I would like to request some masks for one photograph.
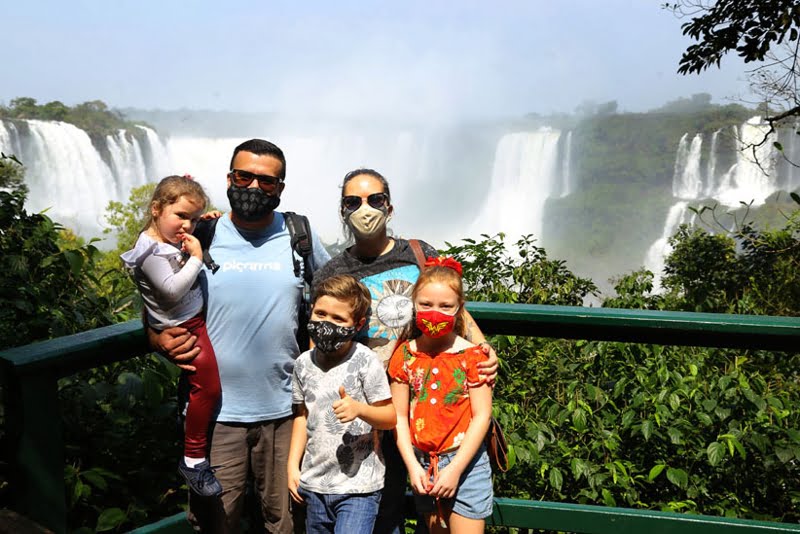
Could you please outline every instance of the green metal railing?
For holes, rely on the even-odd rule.
[[[3,386],[8,450],[4,455],[12,466],[13,507],[16,511],[59,533],[66,531],[66,512],[64,479],[64,449],[57,388],[57,379],[79,371],[138,356],[148,352],[143,331],[137,320],[0,352],[0,382]],[[725,347],[789,351],[795,351],[800,345],[800,318],[711,314],[555,306],[517,305],[472,302],[468,308],[486,334],[511,334],[528,336],[602,340],[689,346]],[[497,498],[491,523],[513,527],[546,529],[591,534],[629,533],[646,531],[650,534],[686,532],[800,532],[800,525],[739,520],[618,508],[502,499]],[[138,533],[168,533],[189,532],[188,525],[180,514],[139,529]]]

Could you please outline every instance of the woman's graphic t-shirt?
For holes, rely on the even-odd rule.
[[[468,391],[470,383],[474,384],[480,381],[476,364],[487,359],[478,345],[453,353],[440,353],[432,356],[423,352],[412,351],[407,340],[396,349],[390,362],[388,371],[391,381],[408,384],[410,398],[409,421],[412,443],[417,449],[427,452],[445,452],[459,447],[471,420],[471,410]]]
[[[364,329],[357,335],[356,340],[366,345],[376,352],[384,365],[387,365],[398,337],[413,318],[413,305],[411,299],[411,291],[419,275],[418,262],[407,240],[394,238],[394,247],[385,254],[374,258],[360,258],[352,255],[348,249],[338,255],[316,272],[314,278],[315,284],[331,276],[341,274],[349,274],[357,278],[369,289],[371,296],[371,304]],[[438,256],[437,251],[427,243],[420,241],[424,256]]]

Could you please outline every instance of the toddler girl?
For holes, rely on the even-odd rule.
[[[190,490],[202,496],[217,496],[223,491],[206,457],[208,428],[221,397],[221,388],[215,355],[207,334],[203,314],[203,297],[198,278],[202,268],[202,252],[200,243],[192,234],[200,218],[219,217],[219,212],[203,215],[208,199],[201,186],[188,176],[169,176],[161,180],[154,191],[149,207],[150,216],[133,249],[121,255],[124,265],[129,269],[144,301],[148,325],[159,330],[175,326],[185,327],[198,338],[195,344],[201,351],[191,363],[197,370],[187,376],[190,387],[185,424],[184,457],[179,463],[179,471],[185,479]]]

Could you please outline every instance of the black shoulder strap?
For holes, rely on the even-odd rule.
[[[200,242],[203,252],[203,261],[208,268],[214,273],[219,269],[219,265],[216,264],[210,254],[209,249],[213,240],[218,219],[214,217],[213,219],[201,220],[197,223],[195,230],[193,234]]]
[[[312,240],[310,226],[307,217],[291,212],[285,212],[283,213],[290,237],[291,247],[303,259],[303,277],[306,283],[311,286],[313,277],[313,270],[311,262],[313,250]],[[300,268],[299,261],[293,257],[295,275],[300,277]]]

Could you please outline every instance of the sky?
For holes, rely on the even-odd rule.
[[[531,113],[573,112],[583,101],[618,101],[620,111],[647,111],[674,99],[707,91],[718,104],[747,94],[744,64],[734,56],[723,58],[722,69],[713,68],[699,75],[677,75],[680,54],[692,41],[681,33],[682,20],[660,7],[664,0],[471,0],[335,1],[311,0],[255,1],[183,0],[46,1],[8,2],[3,8],[3,30],[0,35],[3,64],[0,103],[7,105],[14,97],[30,96],[42,103],[57,99],[69,105],[100,98],[113,108],[191,109],[318,114],[360,117],[396,115],[424,120],[471,117],[516,117]]]

